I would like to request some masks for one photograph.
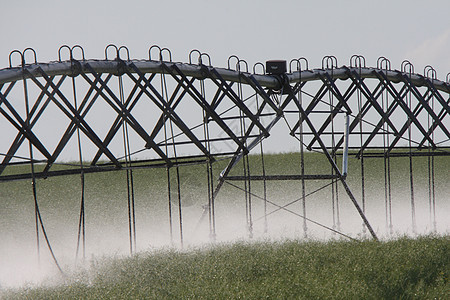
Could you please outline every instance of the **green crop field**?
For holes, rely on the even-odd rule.
[[[228,299],[430,299],[448,299],[450,295],[450,237],[438,237],[428,236],[415,239],[401,238],[394,241],[382,242],[367,241],[357,242],[332,241],[326,242],[313,242],[286,241],[277,243],[240,243],[181,251],[170,250],[153,253],[145,253],[126,258],[111,258],[94,260],[88,268],[74,272],[63,282],[50,286],[36,286],[3,292],[6,298],[29,299]]]
[[[414,158],[414,181],[418,235],[412,235],[409,188],[409,158],[391,158],[393,235],[386,228],[383,159],[365,158],[365,213],[382,242],[371,241],[356,210],[343,189],[339,186],[340,231],[363,242],[354,242],[308,222],[307,239],[303,231],[303,219],[269,204],[265,208],[263,200],[263,182],[251,182],[252,201],[253,241],[248,241],[245,197],[241,190],[228,184],[224,185],[215,202],[217,245],[210,245],[208,218],[202,219],[203,207],[208,201],[206,165],[184,166],[180,169],[184,248],[180,248],[179,209],[176,197],[172,196],[173,221],[173,236],[170,238],[167,188],[167,174],[165,169],[141,169],[133,171],[136,211],[137,254],[127,257],[129,249],[126,174],[122,171],[85,175],[86,227],[86,262],[74,268],[81,194],[80,175],[75,175],[37,180],[37,193],[41,214],[53,249],[67,275],[65,280],[59,279],[41,234],[39,267],[37,263],[34,206],[30,181],[0,182],[0,288],[5,298],[141,298],[145,296],[156,299],[165,298],[341,298],[448,298],[449,247],[448,220],[450,187],[449,182],[450,159],[443,157],[435,157],[437,235],[428,236],[432,231],[428,193],[427,157]],[[333,206],[329,181],[307,181],[307,184],[306,216],[319,223],[333,228]],[[267,182],[267,199],[280,206],[301,198],[301,186],[299,181]],[[265,154],[266,174],[299,174],[300,158],[299,153]],[[306,153],[305,174],[330,174],[330,166],[321,154]],[[350,159],[348,182],[361,206],[361,173],[359,159]],[[262,174],[260,155],[251,155],[249,161],[252,175]],[[213,164],[215,177],[227,165],[225,160]],[[301,201],[297,201],[288,208],[299,214],[303,213]],[[242,174],[243,165],[239,162],[230,175]],[[6,170],[11,173],[24,171],[20,165]],[[176,184],[176,174],[172,169],[170,180],[173,188]],[[233,182],[237,187],[244,188],[243,182]],[[264,209],[272,213],[264,219]]]

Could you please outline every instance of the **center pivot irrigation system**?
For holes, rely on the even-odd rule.
[[[107,45],[104,60],[87,60],[81,46],[70,47],[65,45],[58,50],[58,62],[38,63],[35,50],[11,51],[9,58],[9,67],[0,70],[0,118],[1,132],[0,155],[0,181],[31,180],[35,204],[37,237],[41,230],[51,250],[39,209],[36,185],[47,177],[80,174],[82,192],[77,245],[84,247],[84,175],[95,172],[124,171],[127,175],[130,252],[135,249],[136,239],[133,170],[140,168],[166,168],[168,179],[174,171],[177,179],[175,186],[168,181],[169,215],[172,228],[172,201],[177,201],[180,239],[183,243],[182,196],[180,192],[179,168],[184,165],[205,164],[208,201],[202,218],[208,217],[210,236],[216,237],[215,201],[225,183],[244,182],[248,231],[252,232],[252,199],[258,198],[280,210],[288,211],[302,218],[306,232],[306,222],[311,222],[348,237],[333,225],[328,227],[306,217],[306,181],[324,181],[331,190],[333,205],[333,219],[338,215],[338,186],[342,187],[373,239],[378,239],[365,213],[365,158],[376,157],[383,161],[386,219],[392,227],[391,204],[391,158],[409,157],[411,220],[415,227],[414,158],[428,156],[430,214],[435,215],[436,205],[434,157],[449,155],[450,83],[448,74],[445,82],[437,79],[435,70],[427,65],[422,75],[417,74],[409,61],[403,61],[400,70],[393,70],[388,59],[380,56],[375,67],[366,67],[365,58],[359,55],[351,56],[349,66],[339,66],[334,56],[323,57],[321,68],[311,70],[305,57],[289,61],[275,60],[255,64],[250,70],[247,62],[235,56],[229,57],[227,68],[214,67],[208,54],[195,50],[189,52],[188,63],[173,62],[170,49],[153,46],[148,50],[149,58],[142,60],[131,59],[128,48]],[[264,166],[264,142],[268,139],[277,123],[285,123],[292,139],[296,139],[301,159],[296,174],[266,174]],[[266,198],[266,181],[299,181],[303,211],[294,212]],[[304,152],[320,152],[330,164],[329,174],[306,174]],[[357,199],[346,180],[348,157],[358,158],[361,165],[361,199]],[[262,172],[258,175],[251,171],[248,156],[251,152],[261,156]],[[253,181],[263,181],[265,196],[257,196],[251,189]],[[213,170],[214,162],[228,160],[226,168],[217,175]],[[242,165],[242,176],[229,174],[238,163]],[[66,157],[76,157],[77,164],[59,163]]]

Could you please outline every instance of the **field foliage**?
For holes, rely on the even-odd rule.
[[[322,242],[312,241],[303,242],[291,240],[276,243],[270,242],[251,243],[243,242],[182,251],[169,250],[152,253],[142,253],[126,258],[108,258],[92,261],[91,266],[83,271],[75,271],[65,282],[52,286],[33,287],[4,292],[6,298],[42,299],[244,299],[446,299],[450,296],[449,284],[450,262],[450,237],[425,236],[415,239],[403,238],[385,242],[365,241],[359,242],[337,241]]]
[[[126,177],[125,171],[91,174],[85,176],[86,241],[89,266],[71,271],[65,279],[51,279],[40,285],[32,285],[6,290],[3,285],[16,273],[14,264],[32,260],[36,252],[34,203],[30,181],[0,182],[0,289],[0,297],[30,299],[142,299],[231,299],[241,298],[298,299],[434,299],[449,299],[450,241],[447,229],[450,188],[448,184],[450,161],[447,157],[435,157],[435,180],[438,224],[445,227],[438,235],[392,239],[385,226],[384,171],[383,159],[365,159],[366,214],[378,235],[383,237],[381,243],[364,239],[370,237],[363,229],[361,219],[341,186],[338,191],[342,225],[341,230],[362,241],[337,240],[338,236],[308,224],[309,238],[303,240],[302,219],[285,212],[272,214],[268,220],[270,237],[264,243],[263,223],[264,203],[256,196],[251,197],[255,233],[260,233],[258,241],[249,242],[245,241],[204,246],[188,243],[190,238],[201,235],[208,241],[208,222],[198,223],[207,202],[206,165],[182,166],[179,170],[185,240],[187,247],[158,250],[157,244],[170,245],[169,235],[167,173],[165,169],[141,169],[133,171],[136,200],[136,218],[138,253],[130,257],[121,255],[128,252],[128,225]],[[37,194],[41,214],[56,256],[62,259],[64,269],[67,274],[75,253],[80,206],[80,175],[37,180]],[[216,200],[217,236],[224,235],[226,226],[231,226],[230,233],[235,234],[241,228],[241,235],[236,234],[237,241],[247,237],[245,215],[246,207],[243,191],[225,183]],[[392,208],[394,229],[400,228],[401,222],[410,224],[409,162],[405,157],[391,159],[392,195]],[[430,204],[428,196],[428,161],[426,157],[419,157],[414,160],[415,205],[421,232],[430,233]],[[322,181],[307,181],[306,193],[315,193],[306,200],[307,216],[332,228],[333,221],[330,187],[313,192],[329,183]],[[265,174],[299,174],[300,158],[299,153],[265,154]],[[279,205],[284,205],[301,196],[300,182],[296,181],[267,182],[267,198]],[[306,153],[305,174],[330,174],[330,166],[322,154]],[[361,201],[361,172],[359,159],[350,159],[348,182],[357,200]],[[177,220],[176,171],[172,169],[169,177],[172,187],[172,202],[175,242],[178,246]],[[261,156],[252,154],[249,159],[252,175],[262,174]],[[254,195],[263,195],[263,182],[252,182],[251,190]],[[223,160],[212,165],[215,176],[225,168],[227,161]],[[51,262],[41,235],[41,250],[42,260]],[[243,169],[242,161],[234,167],[231,175],[242,175]],[[13,166],[6,171],[13,173],[24,172],[24,166]],[[293,228],[294,237],[283,238],[281,231]],[[302,212],[301,201],[288,207],[293,211]],[[105,250],[108,254],[99,260]],[[243,183],[235,183],[239,187],[243,188]],[[269,205],[269,211],[277,208]]]

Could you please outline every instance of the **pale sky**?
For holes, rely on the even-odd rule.
[[[237,0],[220,1],[208,0],[173,1],[103,0],[90,0],[66,1],[60,0],[17,0],[2,2],[0,12],[0,27],[2,31],[2,41],[0,45],[0,68],[8,67],[8,55],[11,50],[32,47],[37,51],[38,61],[45,62],[57,59],[57,49],[64,44],[80,44],[85,48],[86,58],[104,58],[104,47],[110,43],[129,46],[132,58],[141,59],[147,58],[148,48],[154,44],[170,48],[175,61],[187,62],[189,51],[196,48],[211,55],[213,66],[226,68],[228,56],[234,54],[248,61],[250,65],[258,61],[307,57],[312,68],[320,68],[322,56],[335,55],[338,59],[338,65],[348,65],[351,54],[365,55],[368,66],[375,66],[378,56],[385,56],[391,60],[393,68],[398,69],[405,58],[412,62],[417,73],[423,73],[423,68],[430,63],[437,71],[438,78],[444,80],[450,69],[450,0],[379,0],[375,1],[331,0],[316,1],[266,0],[257,1]]]

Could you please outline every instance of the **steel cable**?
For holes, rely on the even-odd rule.
[[[79,125],[75,125],[77,126],[76,133],[77,131],[78,154],[79,158],[80,176],[81,192],[80,211],[78,227],[78,231],[76,251],[75,258],[77,260],[79,255],[80,243],[82,243],[83,260],[85,260],[86,247],[85,232],[85,176],[83,170],[83,165],[82,146]],[[76,90],[75,76],[72,76],[72,90],[73,94],[74,108],[78,111],[77,95]],[[71,60],[72,64],[73,62],[72,58]]]
[[[278,208],[267,215],[267,216],[272,214],[280,210],[284,210],[294,215],[304,219],[314,224],[319,226],[332,232],[343,236],[349,239],[355,241],[359,241],[345,234],[330,227],[322,224],[306,217],[286,208],[288,206],[302,199],[302,198],[299,199],[295,200],[283,206],[281,206],[271,201],[267,200],[268,203],[272,205],[277,207]],[[226,183],[240,190],[244,190],[242,188],[238,186],[227,181],[226,182]],[[317,190],[307,195],[308,196],[334,183],[332,182]],[[252,193],[252,195],[256,198],[261,200],[263,198]],[[255,220],[255,222],[260,220],[261,218]]]
[[[125,113],[123,113],[121,123],[122,121],[122,132],[124,151],[124,157],[126,169],[127,198],[128,216],[129,231],[130,247],[130,254],[132,254],[134,249],[136,252],[136,234],[135,211],[134,182],[133,175],[133,171],[131,162],[130,149],[129,133],[128,128],[128,124],[125,118]],[[125,104],[124,93],[123,79],[121,75],[118,78],[119,92],[119,96],[120,102],[126,110]]]
[[[175,142],[174,132],[172,119],[168,115],[171,138],[172,142],[173,149],[172,149],[175,162],[176,179],[177,185],[177,193],[178,207],[180,239],[180,244],[183,248],[183,224],[182,211],[181,190],[180,173],[178,164],[178,160]],[[166,79],[164,71],[161,75],[162,101],[163,100],[167,110],[167,113],[170,114],[170,104],[165,99],[169,99]],[[170,187],[169,192],[170,194]],[[163,63],[165,62],[160,62]]]
[[[38,258],[40,261],[40,255],[39,232],[39,227],[40,227],[50,253],[52,257],[55,264],[60,272],[63,276],[65,275],[57,260],[49,240],[42,218],[39,207],[37,195],[35,172],[33,154],[33,147],[31,141],[29,141],[29,146],[30,162],[32,182],[31,181],[35,210],[35,220],[36,232],[37,246]],[[25,77],[23,80],[23,84],[25,101],[26,117],[26,125],[28,130],[30,123],[30,119],[29,98],[27,85]]]
[[[207,187],[208,205],[207,203],[209,221],[210,237],[211,241],[215,241],[216,237],[215,220],[215,200],[213,196],[214,186],[213,173],[212,166],[212,162],[210,157],[208,157],[206,165],[207,179]],[[205,141],[205,147],[210,155],[212,154],[211,152],[212,148],[211,147],[209,125],[207,111],[203,107],[202,111],[203,117],[203,133]],[[200,79],[200,91],[202,99],[206,99],[206,94],[205,83],[203,79]]]

